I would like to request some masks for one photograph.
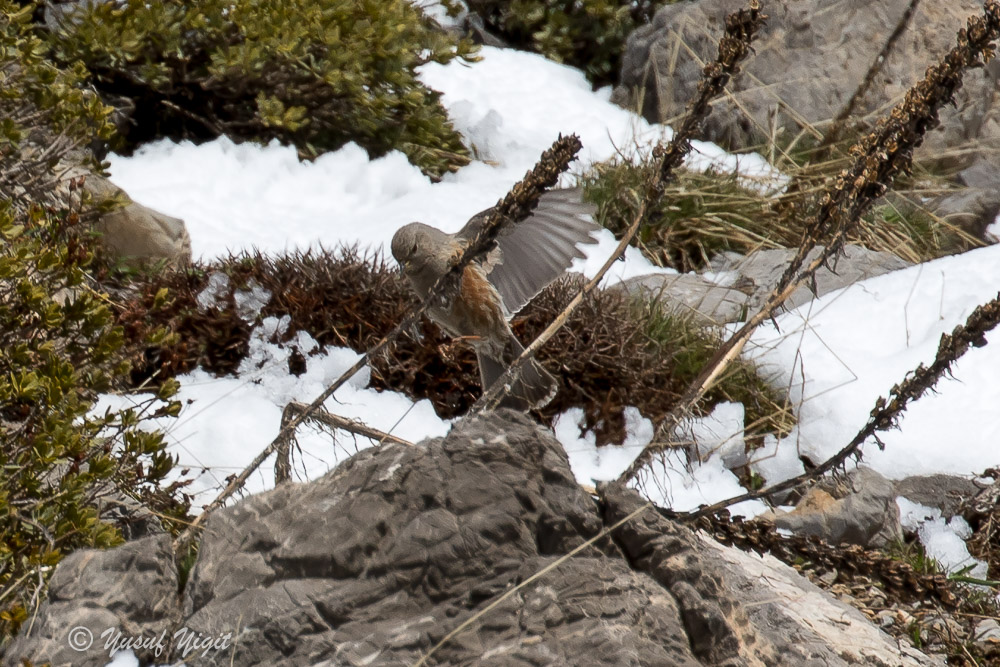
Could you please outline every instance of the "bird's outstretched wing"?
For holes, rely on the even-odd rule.
[[[585,257],[577,245],[597,242],[591,235],[601,228],[589,218],[595,211],[595,206],[582,202],[582,192],[579,188],[548,191],[542,195],[536,208],[530,217],[502,231],[497,241],[498,248],[491,252],[484,263],[489,279],[501,296],[506,310],[511,314],[515,313],[546,286],[565,272],[575,258]],[[460,238],[471,239],[479,231],[490,209],[474,215],[458,233]]]

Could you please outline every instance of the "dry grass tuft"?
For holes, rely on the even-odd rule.
[[[802,222],[815,208],[812,203],[825,185],[846,166],[846,158],[810,162],[816,151],[798,146],[798,152],[783,151],[776,161],[797,188],[782,194],[767,193],[731,173],[676,171],[676,178],[665,186],[663,199],[648,212],[635,244],[653,263],[683,272],[702,270],[714,255],[728,250],[746,254],[760,248],[797,247],[803,236]],[[909,262],[916,263],[986,245],[970,232],[933,214],[922,202],[955,189],[945,176],[918,169],[918,176],[909,179],[863,215],[846,240],[875,250],[890,252]],[[654,160],[619,158],[600,164],[580,178],[587,200],[598,206],[597,221],[620,237],[634,215],[636,196],[656,168]]]

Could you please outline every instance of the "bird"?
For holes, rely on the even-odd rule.
[[[446,302],[431,303],[427,315],[449,336],[469,339],[476,351],[483,391],[487,390],[521,354],[524,348],[514,335],[509,324],[510,318],[543,289],[566,271],[574,259],[586,257],[579,246],[598,242],[593,234],[601,228],[591,219],[596,207],[583,202],[580,188],[552,190],[544,193],[530,216],[501,230],[494,248],[483,257],[470,263],[463,269],[458,288]],[[451,234],[421,222],[410,223],[398,229],[391,240],[391,252],[416,295],[424,300],[438,279],[447,273],[493,212],[492,207],[474,215],[458,232]],[[557,379],[533,358],[523,364],[521,373],[499,405],[522,410],[541,408],[550,402],[558,390]]]

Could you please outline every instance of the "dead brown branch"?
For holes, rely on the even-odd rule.
[[[414,447],[413,443],[393,435],[368,426],[361,422],[348,419],[319,408],[308,415],[308,419],[317,423],[335,430],[342,430],[377,441],[379,444],[390,443]],[[291,467],[289,462],[291,437],[278,447],[275,469],[275,484],[279,485],[290,480]],[[282,415],[282,430],[293,417],[303,413],[309,408],[307,404],[293,401],[285,406]]]

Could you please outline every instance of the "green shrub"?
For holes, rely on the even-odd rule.
[[[165,452],[162,435],[142,429],[143,413],[154,401],[127,410],[91,415],[98,393],[109,391],[126,366],[120,352],[123,335],[106,303],[107,297],[91,289],[86,271],[92,241],[84,231],[95,210],[80,196],[79,183],[61,182],[55,168],[73,148],[95,136],[108,136],[107,109],[80,87],[80,72],[60,71],[43,60],[41,44],[28,33],[31,10],[3,0],[0,4],[0,179],[0,533],[0,649],[44,596],[44,583],[56,563],[71,550],[85,546],[106,547],[122,540],[116,525],[100,517],[103,499],[125,495],[166,516],[182,517],[188,508],[172,499],[180,485],[164,488],[159,484],[175,463]],[[163,384],[158,398],[169,399],[177,383]],[[160,413],[175,413],[180,405],[167,401]]]
[[[135,105],[134,122],[126,137],[131,146],[161,136],[207,139],[224,134],[234,138],[276,139],[298,146],[302,155],[310,158],[354,140],[376,157],[398,148],[426,173],[436,177],[468,162],[467,152],[435,93],[419,83],[415,71],[421,64],[472,58],[473,44],[454,40],[430,23],[409,0],[288,0],[281,2],[210,0],[202,2],[129,0],[123,3],[101,2],[69,20],[52,36],[53,52],[62,64],[81,60],[91,72],[95,86],[111,98],[127,98]]]
[[[583,70],[595,87],[617,83],[627,37],[634,29],[650,20],[657,9],[674,0],[555,0],[469,0],[470,9],[479,15],[488,29],[515,47],[540,53],[553,60],[577,67]]]

